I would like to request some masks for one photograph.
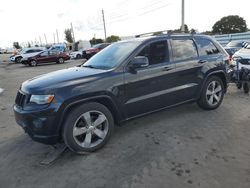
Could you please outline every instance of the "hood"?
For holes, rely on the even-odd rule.
[[[98,75],[102,73],[107,72],[107,70],[95,69],[84,67],[74,67],[70,68],[52,72],[36,77],[26,81],[22,84],[21,90],[27,93],[46,93],[46,91],[51,91],[57,88],[64,87],[70,85],[74,85],[90,82],[99,78],[99,76]]]
[[[250,60],[250,49],[242,48],[242,49],[236,52],[233,57],[239,56],[243,58],[249,58]]]

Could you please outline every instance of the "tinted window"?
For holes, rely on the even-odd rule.
[[[219,53],[219,51],[216,47],[210,40],[206,39],[196,39],[196,42],[199,49],[199,52],[200,56],[209,55],[211,55]]]
[[[33,50],[27,50],[26,53],[33,53]]]
[[[194,44],[193,40],[189,39],[183,40],[179,40],[174,39],[171,43],[172,46],[173,56],[174,61],[178,61],[193,58],[198,56],[198,55],[195,44]]]
[[[42,56],[48,56],[48,52],[46,51],[44,52],[43,52],[39,55]]]
[[[57,55],[58,53],[58,51],[50,51],[50,55]]]
[[[150,65],[157,64],[165,62],[168,62],[169,60],[168,50],[167,43],[166,41],[161,41],[159,42],[155,42],[145,47],[137,56],[144,56],[148,58],[149,62]]]
[[[85,63],[84,62],[83,67],[86,66],[90,66],[94,68],[105,69],[109,69],[114,67],[118,65],[124,61],[131,53],[132,52],[139,46],[141,42],[137,41],[133,41],[135,42],[118,42],[111,45],[106,48],[94,56]]]

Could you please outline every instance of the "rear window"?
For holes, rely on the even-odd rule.
[[[227,47],[242,47],[243,43],[242,41],[233,41],[229,42],[226,46]]]
[[[219,51],[216,46],[212,43],[213,42],[207,39],[196,39],[196,42],[199,49],[199,55],[202,56],[217,54],[219,53]]]
[[[172,49],[173,53],[173,57],[174,61],[186,60],[187,59],[196,58],[198,55],[196,47],[193,40],[189,39],[180,40],[178,39],[173,39],[171,42]]]

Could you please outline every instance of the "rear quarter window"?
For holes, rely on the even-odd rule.
[[[198,57],[198,55],[196,47],[194,41],[191,39],[172,39],[171,42],[173,56],[173,60],[176,61],[186,60]]]
[[[219,52],[218,48],[213,44],[213,42],[207,39],[198,39],[200,38],[196,39],[195,40],[199,50],[197,51],[199,51],[199,55],[201,56],[205,56],[210,55],[218,54]]]

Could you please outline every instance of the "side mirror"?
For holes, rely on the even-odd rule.
[[[134,58],[130,63],[129,68],[135,69],[140,68],[146,67],[149,66],[149,62],[147,57],[143,56],[136,56],[138,57],[134,57]]]

